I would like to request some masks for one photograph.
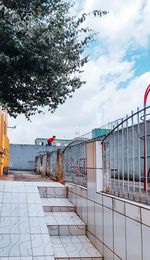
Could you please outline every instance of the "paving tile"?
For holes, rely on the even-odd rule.
[[[58,223],[55,218],[53,214],[54,213],[49,212],[45,212],[45,220],[47,225],[58,225]]]
[[[55,218],[59,226],[60,225],[85,225],[84,223],[76,213],[72,212],[54,212],[53,215]]]
[[[35,216],[40,217],[40,216],[43,217],[44,216],[44,212],[42,206],[39,204],[28,204],[28,209],[29,217],[32,217],[30,216],[35,217],[33,216],[37,217]]]
[[[41,201],[42,201],[42,205],[45,206],[53,206],[57,207],[55,206],[61,206],[59,207],[64,206],[70,207],[74,206],[71,202],[67,201],[69,200],[65,198],[42,198]]]
[[[68,212],[72,211],[72,213],[75,209],[75,206],[65,198],[43,198],[45,199],[41,199],[44,211],[47,212],[64,212],[68,211]]]
[[[31,257],[0,257],[0,260],[33,260],[33,258]]]
[[[101,257],[101,256],[97,249],[90,243],[67,243],[65,244],[65,243],[63,244],[67,253],[69,257]]]
[[[78,236],[79,240],[83,243],[90,243],[90,241],[87,236],[81,235],[83,236]]]
[[[48,186],[47,191],[47,196],[46,194],[47,198],[65,198],[66,196],[66,187],[62,187],[58,188],[60,187],[56,187],[50,188]]]
[[[2,204],[2,210],[1,215],[4,216],[28,216],[28,212],[27,205],[25,204]]]
[[[0,203],[2,203],[3,194],[4,193],[0,192]]]
[[[35,256],[34,255],[33,260],[55,260],[54,257],[55,256]]]
[[[29,226],[29,222],[28,217],[8,217],[4,216],[0,218],[0,234],[26,234],[30,233]]]
[[[30,237],[29,235],[19,234],[13,235],[15,234],[8,234],[10,235],[4,234],[0,234],[0,257],[11,256],[15,257],[24,256],[32,256],[31,248],[31,244]]]
[[[45,206],[49,206],[48,198],[41,198],[42,205]]]
[[[57,244],[55,245],[59,244],[62,244],[61,237],[61,236],[52,236],[51,235],[50,240],[52,244]],[[67,237],[66,236],[63,236],[63,237]],[[67,236],[68,237],[69,237],[71,236]]]
[[[86,233],[86,226],[80,225],[76,225],[76,226],[74,225],[70,226],[72,225],[66,226],[68,225],[62,226],[64,225],[60,226],[59,227],[59,233],[60,237],[62,235],[85,235]]]
[[[74,260],[78,258],[86,260],[93,259],[97,260],[101,259],[101,255],[97,251],[86,236],[86,225],[75,212],[69,212],[74,210],[74,205],[65,198],[66,194],[66,189],[62,184],[38,182],[30,183],[21,182],[12,184],[12,182],[7,182],[7,185],[1,185],[0,187],[4,187],[4,201],[2,195],[2,212],[0,220],[0,260],[52,260],[57,259],[65,260],[67,259]],[[49,207],[48,210],[52,210],[52,212],[44,212],[42,207]],[[51,198],[40,198],[46,196]]]
[[[16,185],[11,184],[9,185],[5,185],[4,188],[4,192],[7,193],[7,192],[10,193],[25,193],[25,186],[23,185],[18,184],[20,185],[18,185],[14,184]]]
[[[45,217],[30,217],[29,220],[30,226],[30,230],[32,234],[48,234],[48,229],[46,223]]]
[[[68,255],[63,245],[61,244],[53,244],[53,249],[55,258],[58,257],[64,258],[69,256]]]
[[[3,192],[4,189],[4,185],[0,185],[0,192]]]
[[[49,235],[43,234],[33,234],[35,235],[31,235],[32,248],[33,256],[48,256],[53,255],[53,251],[52,246],[51,244]]]
[[[10,203],[14,204],[15,203],[19,204],[23,204],[27,203],[26,198],[26,194],[24,193],[16,193],[18,192],[12,193],[7,193],[5,192],[3,196],[3,203],[6,204],[10,204]]]
[[[27,193],[27,203],[30,204],[41,204],[41,199],[39,195],[39,193]]]
[[[79,236],[60,236],[60,240],[62,244],[67,243],[80,243],[81,242],[79,238]]]
[[[39,195],[39,191],[37,186],[27,186],[26,184],[25,189],[25,190],[27,194],[30,193],[38,193]]]

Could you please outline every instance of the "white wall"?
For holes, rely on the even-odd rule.
[[[121,259],[134,260],[149,260],[150,258],[150,207],[146,205],[119,198],[109,195],[97,190],[102,184],[97,185],[97,181],[102,181],[103,176],[96,177],[97,173],[95,169],[96,147],[98,145],[93,142],[89,144],[88,151],[88,178],[87,189],[70,183],[66,184],[68,191],[69,200],[76,206],[77,213],[87,225],[87,235],[91,241],[104,257],[104,260],[117,260]],[[98,174],[102,174],[101,170]]]

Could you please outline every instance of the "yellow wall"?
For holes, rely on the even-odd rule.
[[[9,158],[9,140],[7,134],[7,115],[6,111],[2,111],[0,108],[0,177],[4,172],[6,173],[8,172]],[[1,155],[1,151],[5,151],[5,153],[2,157]]]

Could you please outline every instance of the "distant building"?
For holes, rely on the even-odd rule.
[[[92,130],[92,138],[95,138],[100,137],[106,135],[110,132],[110,129],[96,128]]]
[[[52,143],[53,147],[54,145],[59,147],[60,146],[67,146],[71,141],[72,143],[72,139],[58,139],[56,138],[54,142]],[[47,145],[47,138],[36,138],[35,141],[35,145],[45,145],[43,146]]]

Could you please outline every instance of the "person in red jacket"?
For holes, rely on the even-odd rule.
[[[52,136],[54,137],[48,138],[47,142],[49,143],[47,144],[51,146],[53,141],[56,139],[56,136]]]

